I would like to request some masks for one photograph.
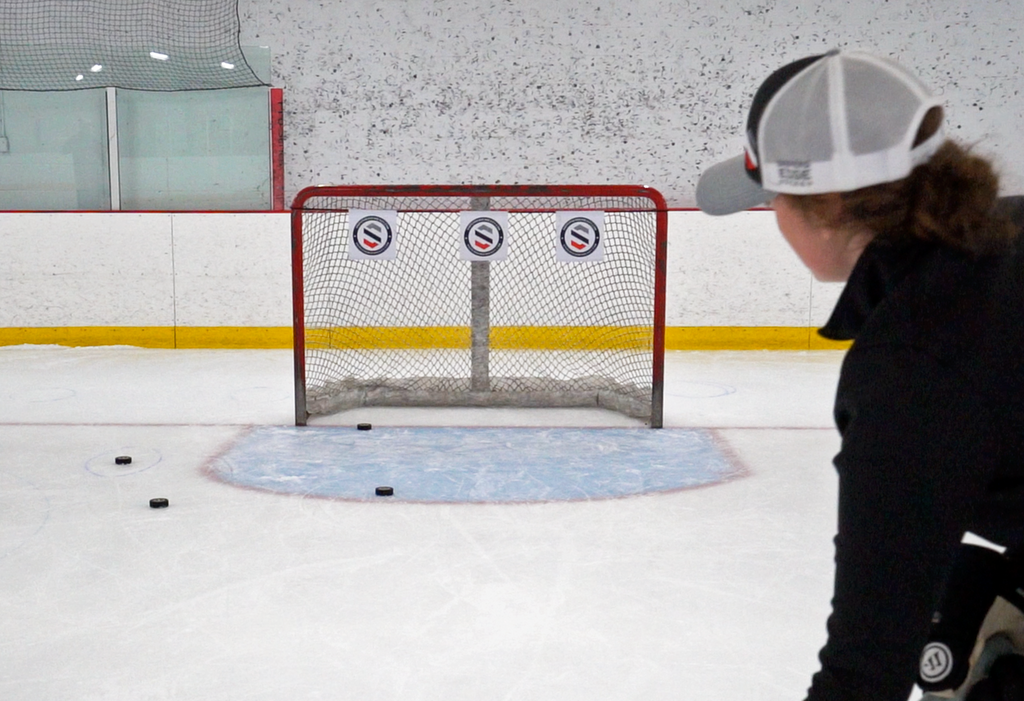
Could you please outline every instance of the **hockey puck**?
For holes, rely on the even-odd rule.
[[[357,430],[364,431],[368,431],[372,429],[372,425],[369,423],[358,423],[357,426]]]
[[[375,492],[377,496],[393,496],[394,492],[393,488],[389,486],[380,486],[376,488]]]
[[[167,498],[152,498],[149,502],[150,507],[155,509],[158,508],[165,508],[169,506],[169,502]]]
[[[127,465],[132,463],[132,456],[116,456],[115,459],[115,464],[120,465]]]

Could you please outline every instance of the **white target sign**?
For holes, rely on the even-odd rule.
[[[460,259],[474,261],[498,261],[507,259],[509,242],[508,221],[508,213],[497,211],[465,211],[460,213]]]
[[[561,262],[599,262],[604,260],[605,213],[600,211],[559,211],[555,213],[556,259]]]
[[[350,210],[348,214],[348,257],[354,260],[394,260],[397,256],[396,238],[397,234],[397,211],[374,211]]]

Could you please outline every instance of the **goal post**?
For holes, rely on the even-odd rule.
[[[293,335],[296,425],[305,425],[309,417],[364,406],[603,407],[643,420],[651,427],[662,426],[667,218],[665,199],[653,188],[624,185],[433,185],[355,186],[311,186],[298,193],[292,204]]]

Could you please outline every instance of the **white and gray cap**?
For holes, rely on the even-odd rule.
[[[866,53],[833,51],[827,54],[808,57],[786,65],[767,78],[756,93],[748,115],[745,153],[705,170],[697,185],[696,198],[699,209],[711,215],[726,215],[764,204],[780,193],[802,195],[849,191],[902,179],[933,155],[944,140],[941,128],[917,145],[914,140],[926,115],[933,109],[942,110],[941,103],[916,77],[892,61]]]

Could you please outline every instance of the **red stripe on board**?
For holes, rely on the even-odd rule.
[[[279,88],[270,88],[270,95],[271,163],[272,191],[272,210],[281,211],[285,210],[284,181],[284,155],[283,132],[283,90]]]

